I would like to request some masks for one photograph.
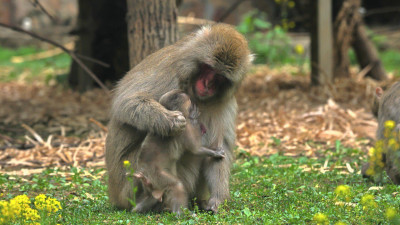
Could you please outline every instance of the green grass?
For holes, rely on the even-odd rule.
[[[400,51],[398,50],[387,50],[379,52],[379,57],[382,62],[384,67],[386,71],[390,72],[394,72],[395,76],[400,76],[400,66],[399,68],[400,62]],[[358,65],[358,63],[355,54],[353,50],[349,50],[350,61],[352,65]]]
[[[68,54],[64,53],[59,54],[54,56],[42,59],[32,60],[27,60],[20,63],[12,62],[12,57],[17,56],[23,56],[32,55],[43,51],[42,49],[38,49],[33,47],[22,47],[18,49],[11,49],[0,47],[0,82],[6,82],[14,80],[22,79],[28,81],[40,80],[41,81],[48,81],[60,74],[67,73],[71,62],[71,59]]]
[[[380,57],[386,70],[391,72],[393,71],[397,71],[397,74],[400,75],[398,72],[399,72],[400,66],[400,52],[395,50],[388,50],[380,53]]]
[[[384,183],[381,190],[368,190],[377,185],[364,179],[358,174],[349,174],[343,166],[346,161],[346,156],[357,160],[349,161],[351,168],[361,164],[358,150],[342,148],[326,152],[327,158],[313,159],[305,157],[293,158],[276,155],[269,157],[252,157],[243,151],[238,156],[232,169],[231,184],[231,200],[221,206],[219,214],[215,215],[195,210],[195,214],[188,214],[180,218],[170,213],[154,214],[156,213],[139,214],[116,210],[108,202],[106,182],[102,169],[95,170],[91,169],[80,170],[73,168],[66,172],[55,169],[48,169],[40,174],[23,177],[19,177],[0,174],[0,193],[6,193],[0,199],[7,200],[19,194],[27,194],[31,199],[41,193],[57,198],[61,203],[63,209],[57,212],[62,218],[54,220],[62,224],[208,224],[212,223],[229,224],[314,224],[313,218],[315,214],[322,213],[327,216],[330,225],[342,220],[348,224],[391,224],[384,214],[389,207],[394,207],[398,213],[400,202],[400,187],[393,185],[389,182]],[[335,205],[336,202],[345,201],[336,195],[334,191],[337,186],[343,184],[349,185],[352,189],[348,199],[352,206],[345,206]],[[367,194],[373,195],[377,206],[364,208],[360,201]],[[329,162],[325,173],[320,172],[320,168],[329,157]],[[338,157],[341,152],[345,157]],[[391,222],[396,225],[396,220]]]

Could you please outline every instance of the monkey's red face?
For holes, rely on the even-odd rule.
[[[207,99],[216,95],[220,88],[224,86],[224,84],[229,82],[228,79],[221,75],[217,74],[217,71],[210,66],[203,63],[200,67],[200,73],[195,82],[195,89],[197,96],[201,99]]]

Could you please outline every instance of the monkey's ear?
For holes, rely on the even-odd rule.
[[[162,202],[162,198],[164,191],[160,190],[155,190],[153,191],[152,192],[152,196],[157,200],[160,202]]]
[[[375,91],[375,94],[377,98],[378,98],[382,97],[383,93],[383,89],[381,87],[377,87]]]
[[[255,58],[255,54],[249,54],[248,58],[249,62],[250,65],[254,60]]]

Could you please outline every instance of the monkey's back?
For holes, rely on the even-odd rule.
[[[379,126],[378,129],[377,134],[377,138],[379,139],[383,138],[384,124],[384,122],[388,120],[392,120],[396,122],[396,124],[400,124],[400,82],[396,82],[386,91],[385,91],[379,104],[378,119]]]
[[[139,155],[140,160],[139,164],[143,163],[144,164],[151,164],[157,162],[157,164],[161,165],[165,164],[166,165],[176,162],[180,157],[183,153],[183,145],[178,141],[179,137],[161,137],[156,135],[148,134],[144,140],[141,147]]]
[[[188,119],[188,122],[184,131],[176,136],[167,137],[163,137],[151,134],[148,134],[144,140],[141,146],[139,154],[139,158],[138,165],[140,171],[142,167],[159,167],[162,169],[170,169],[180,159],[185,152],[194,152],[201,147],[201,132],[200,127],[196,120]],[[175,171],[169,171],[175,175],[176,175]]]

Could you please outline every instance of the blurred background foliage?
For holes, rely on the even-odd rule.
[[[310,64],[310,44],[308,31],[309,27],[309,0],[303,1],[282,0],[254,1],[245,1],[227,17],[226,22],[236,25],[237,29],[248,38],[250,47],[256,57],[255,64],[266,64],[270,67],[278,67],[284,65],[295,66],[308,73]],[[55,54],[50,54],[46,57],[36,57],[40,53],[45,53],[55,47],[32,40],[28,41],[18,42],[22,36],[27,39],[26,35],[5,31],[0,34],[0,82],[19,80],[33,81],[37,80],[44,81],[48,84],[61,83],[66,83],[67,77],[70,70],[71,59],[68,55],[62,52]],[[394,28],[399,18],[389,13],[379,14],[379,9],[392,8],[398,3],[392,1],[390,7],[387,1],[380,3],[364,0],[362,9],[368,28],[368,35],[379,51],[380,58],[386,70],[395,76],[399,76],[398,69],[400,62],[400,46],[398,41],[400,34]],[[75,27],[77,12],[76,1],[71,1],[43,0],[42,3],[48,3],[47,8],[57,12],[62,6],[64,10],[58,17],[62,22],[56,26],[64,28],[55,30],[50,20],[39,10],[34,8],[30,9],[20,0],[16,0],[17,11],[14,23],[38,33],[45,34],[51,38],[65,44],[73,42],[75,38],[74,33],[78,32]],[[216,20],[233,4],[226,1],[210,1],[188,0],[182,2],[179,8],[179,16],[202,18]],[[180,24],[179,29],[182,36],[196,27]],[[350,62],[354,68],[358,66],[354,51],[349,49]]]

